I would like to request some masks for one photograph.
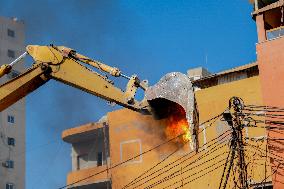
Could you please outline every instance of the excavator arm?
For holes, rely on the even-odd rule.
[[[43,46],[29,45],[26,49],[28,54],[33,58],[35,62],[31,68],[15,78],[5,83],[0,86],[0,112],[35,90],[50,80],[53,79],[81,90],[104,99],[108,101],[113,102],[127,108],[144,113],[150,113],[149,107],[147,101],[144,99],[140,102],[135,99],[135,95],[138,88],[147,89],[147,81],[140,81],[136,75],[130,77],[123,75],[118,68],[111,67],[100,62],[96,61],[84,56],[69,48],[61,46]],[[112,75],[116,77],[124,77],[129,79],[125,92],[114,86],[113,82],[106,77],[96,72],[91,68],[95,68]],[[0,76],[9,73],[11,69],[11,65],[3,65],[0,69]]]

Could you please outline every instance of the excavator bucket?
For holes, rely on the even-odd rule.
[[[192,144],[192,148],[196,150],[198,149],[198,141],[196,136],[198,132],[198,113],[196,103],[195,101],[193,88],[191,80],[185,75],[181,73],[177,72],[167,73],[164,77],[163,76],[157,84],[148,88],[145,93],[145,97],[152,109],[156,118],[161,119],[169,119],[172,121],[179,122],[176,125],[186,119],[187,127],[189,129],[181,129],[185,132],[188,131],[187,137],[191,139]]]

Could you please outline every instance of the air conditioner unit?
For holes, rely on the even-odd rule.
[[[7,160],[6,162],[2,162],[2,166],[8,168],[9,166],[9,162]]]
[[[6,162],[2,162],[2,166],[8,168],[14,168],[14,162],[11,160],[7,160]]]

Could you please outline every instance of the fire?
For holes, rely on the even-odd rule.
[[[179,106],[177,106],[172,109],[171,108],[171,113],[167,120],[167,126],[165,132],[166,135],[168,139],[170,139],[180,135],[183,134],[182,136],[176,139],[176,142],[183,142],[181,143],[191,142],[191,136],[189,128],[189,125],[187,121],[185,112],[183,108]]]
[[[187,142],[191,141],[191,137],[188,125],[183,125],[181,126],[184,133],[183,138],[184,141]]]

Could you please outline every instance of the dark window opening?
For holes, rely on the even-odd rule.
[[[14,161],[10,160],[6,160],[8,161],[2,163],[2,166],[8,168],[14,168]]]
[[[15,146],[15,139],[10,137],[8,137],[7,141],[8,139],[8,145],[13,146]]]
[[[8,49],[7,54],[7,56],[11,58],[15,58],[15,51]]]
[[[8,115],[7,120],[8,123],[15,123],[15,120],[14,116],[10,115]]]
[[[12,183],[7,183],[6,185],[6,189],[14,189],[14,184]]]
[[[7,29],[7,35],[10,37],[15,37],[15,31],[10,29]]]
[[[102,166],[103,164],[103,156],[102,152],[98,152],[97,157],[97,166]]]

